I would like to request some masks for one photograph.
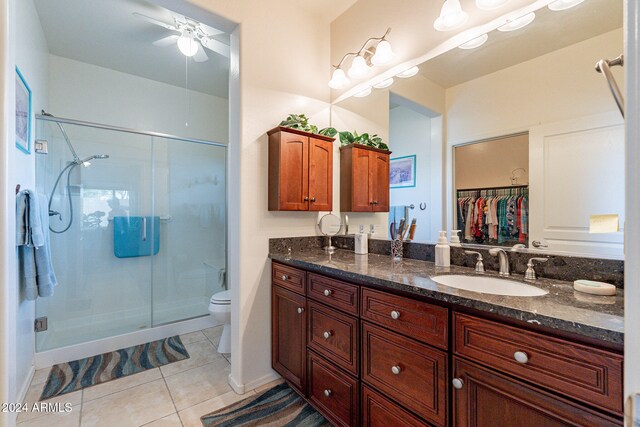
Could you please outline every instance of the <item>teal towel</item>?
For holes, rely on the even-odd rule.
[[[113,217],[114,229],[114,255],[119,258],[149,256],[158,254],[160,247],[160,219],[158,216],[150,217],[140,217],[132,216],[130,217],[118,216]],[[143,228],[146,222],[146,230]]]

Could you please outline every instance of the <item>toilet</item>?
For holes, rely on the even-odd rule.
[[[226,290],[214,294],[211,298],[209,306],[209,311],[211,315],[219,324],[223,324],[223,331],[219,341],[218,350],[219,353],[231,353],[230,326],[231,310],[230,303],[230,290]]]

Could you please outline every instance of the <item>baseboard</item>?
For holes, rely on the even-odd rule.
[[[28,374],[26,380],[23,384],[18,394],[17,398],[17,402],[24,402],[29,388],[35,374],[35,365],[32,363]]]
[[[244,394],[249,391],[251,391],[261,386],[281,378],[279,374],[272,370],[269,374],[252,381],[246,384],[241,384],[236,381],[230,373],[228,379],[229,384],[234,390],[237,394]]]

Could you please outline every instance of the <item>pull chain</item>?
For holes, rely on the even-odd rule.
[[[188,120],[190,111],[188,87],[188,62],[189,58],[185,55],[185,112],[186,110],[185,119],[185,127],[189,127],[189,124]]]

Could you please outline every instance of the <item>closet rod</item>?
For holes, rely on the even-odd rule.
[[[492,190],[513,189],[517,189],[528,188],[528,185],[518,185],[516,186],[492,187],[476,188],[459,189],[455,190],[459,192],[462,191],[475,191]]]

